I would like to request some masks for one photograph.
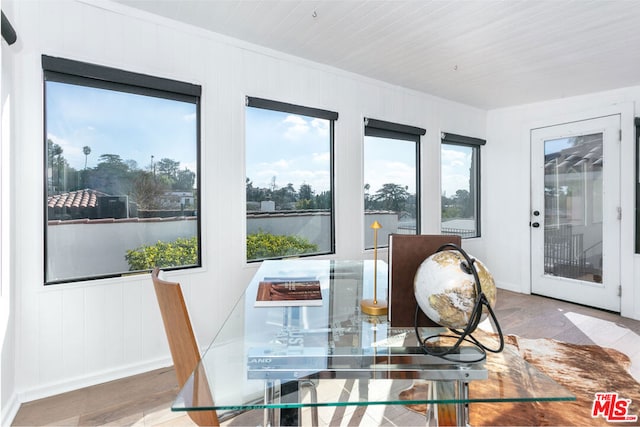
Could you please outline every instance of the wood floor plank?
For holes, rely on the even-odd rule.
[[[144,411],[149,408],[154,408],[162,404],[170,406],[176,396],[176,391],[172,389],[153,393],[146,393],[142,395],[131,393],[128,389],[124,388],[119,392],[126,397],[118,399],[114,405],[106,406],[92,412],[82,414],[80,418],[80,425],[87,426],[95,426],[108,425],[116,421],[121,420],[128,419],[133,416],[138,417],[135,419],[140,419],[144,418]],[[132,400],[126,398],[131,396],[136,397]],[[129,424],[123,421],[123,425],[129,425]]]
[[[12,425],[17,426],[43,426],[52,423],[63,423],[67,425],[73,417],[77,418],[85,411],[86,391],[82,389],[45,398],[22,404],[14,420]]]

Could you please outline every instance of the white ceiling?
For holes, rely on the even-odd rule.
[[[204,0],[115,0],[120,3],[293,55],[427,93],[486,109],[490,109],[601,91],[640,84],[640,0],[562,0],[408,1],[246,0],[236,1]]]

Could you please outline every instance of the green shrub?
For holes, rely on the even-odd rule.
[[[318,246],[309,242],[307,239],[298,236],[284,235],[275,235],[261,231],[260,232],[248,235],[247,238],[247,259],[250,260],[280,257],[292,256],[301,254],[317,252]]]
[[[165,242],[159,241],[153,245],[144,245],[132,250],[127,250],[125,257],[129,265],[129,271],[147,270],[156,267],[164,268],[169,267],[187,265],[196,265],[198,262],[198,256],[197,237],[187,238],[179,238],[173,242]]]
[[[127,250],[125,257],[129,265],[129,271],[149,270],[157,266],[162,268],[186,265],[196,265],[198,261],[197,237],[188,239],[180,238],[173,242],[158,241],[155,245],[143,245],[135,249]],[[280,257],[284,257],[317,252],[318,246],[301,237],[284,235],[274,235],[262,231],[247,236],[247,259],[251,260]]]

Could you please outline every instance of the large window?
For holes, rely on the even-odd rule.
[[[441,233],[459,235],[463,238],[480,237],[480,147],[485,144],[485,140],[447,133],[442,133],[441,154]]]
[[[334,123],[339,115],[334,112],[257,98],[248,97],[246,112],[246,254],[248,262],[276,258],[334,253],[333,164],[333,145]]]
[[[419,148],[420,136],[426,134],[425,130],[421,128],[366,118],[364,132],[364,223],[365,249],[374,248],[374,231],[370,226],[376,221],[383,227],[377,231],[378,247],[388,246],[388,235],[392,233],[407,234],[420,234],[419,167]]]
[[[44,173],[45,207],[45,282],[49,284],[117,276],[134,271],[145,271],[157,266],[168,269],[201,266],[199,212],[199,154],[200,86],[65,59],[43,56],[45,103]]]

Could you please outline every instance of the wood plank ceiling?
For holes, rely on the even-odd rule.
[[[404,1],[353,0],[343,1],[289,0],[244,1],[188,0],[116,0],[123,4],[272,49],[398,85],[485,109],[491,109],[608,90],[640,84],[640,1],[568,0]]]

